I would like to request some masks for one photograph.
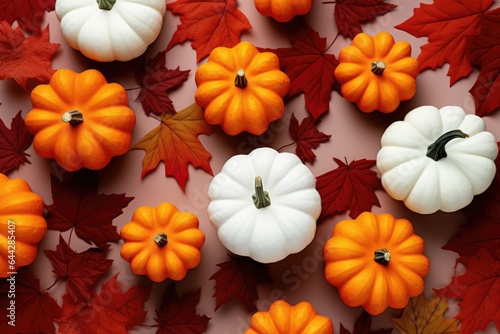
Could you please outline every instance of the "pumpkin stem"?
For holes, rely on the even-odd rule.
[[[382,61],[375,61],[371,63],[371,70],[374,74],[379,75],[381,75],[384,71],[386,67],[386,64]]]
[[[271,204],[270,197],[267,191],[264,191],[263,188],[262,180],[260,176],[256,176],[255,179],[255,194],[252,195],[253,202],[257,209],[263,208],[270,205]]]
[[[457,130],[452,130],[447,132],[443,134],[433,143],[428,146],[426,156],[436,161],[447,156],[445,148],[446,144],[453,139],[458,138],[466,138],[470,136],[460,130],[456,129]]]
[[[246,87],[248,83],[247,79],[246,78],[244,69],[239,69],[237,72],[234,83],[235,83],[235,86],[242,89]]]
[[[375,250],[374,255],[374,261],[378,263],[383,265],[387,265],[389,263],[391,256],[387,249],[386,248],[382,248],[384,249]]]
[[[96,0],[100,9],[105,10],[111,10],[113,7],[116,1],[117,0]]]
[[[83,114],[77,110],[76,109],[74,110],[68,111],[63,114],[62,117],[62,121],[71,125],[75,126],[81,123],[83,123],[84,119],[83,118]]]
[[[163,247],[168,243],[167,236],[164,232],[159,232],[161,233],[156,234],[153,239],[155,243],[156,243],[159,248]]]

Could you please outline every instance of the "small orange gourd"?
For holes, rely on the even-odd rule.
[[[255,135],[260,135],[266,131],[271,121],[279,119],[284,114],[284,103],[283,98],[290,88],[290,80],[286,74],[281,71],[278,57],[273,52],[259,52],[255,46],[249,42],[243,41],[232,48],[218,47],[211,52],[206,63],[201,65],[196,71],[195,78],[197,89],[195,96],[196,102],[205,109],[205,120],[211,124],[220,124],[225,132],[230,135],[235,135],[245,131]]]
[[[175,206],[165,201],[156,207],[142,206],[136,209],[133,214],[132,220],[123,226],[120,233],[124,242],[119,253],[123,259],[129,262],[133,273],[140,275],[146,275],[155,282],[160,282],[168,278],[175,280],[180,280],[184,278],[188,270],[197,266],[201,260],[200,249],[206,240],[202,231],[198,229],[199,225],[198,219],[193,213],[179,211]]]
[[[372,37],[365,33],[360,33],[353,39],[351,44],[340,51],[339,58],[339,63],[334,72],[336,80],[341,84],[341,92],[344,98],[351,102],[355,102],[363,112],[372,112],[376,110],[386,113],[393,112],[399,106],[400,102],[411,99],[416,94],[416,78],[419,72],[419,64],[417,60],[411,57],[411,45],[405,41],[396,42],[391,34],[383,31]]]
[[[38,249],[37,245],[45,235],[47,228],[46,220],[42,217],[44,206],[43,200],[39,195],[32,192],[31,188],[25,180],[18,178],[9,179],[8,177],[0,173],[0,245],[0,277],[7,277],[11,275],[10,273],[16,272],[18,267],[29,265],[35,260]]]
[[[272,303],[268,311],[255,313],[251,318],[250,327],[243,334],[329,334],[333,334],[333,324],[329,317],[318,315],[314,308],[309,302],[303,301],[293,306],[283,300],[278,300]]]
[[[279,22],[287,22],[291,20],[298,15],[304,15],[308,13],[312,8],[313,0],[255,0],[255,6],[259,13],[264,16],[268,16],[274,19]]]
[[[326,242],[323,251],[325,266],[324,273],[327,281],[338,288],[340,296],[344,303],[351,307],[361,306],[369,313],[373,315],[381,313],[388,307],[401,308],[405,307],[411,297],[419,295],[424,289],[423,277],[428,273],[430,267],[428,258],[423,254],[424,248],[424,242],[422,238],[415,234],[411,223],[405,219],[397,219],[389,214],[376,215],[370,212],[364,212],[353,220],[343,220],[335,225],[332,237]]]
[[[92,69],[79,73],[66,69],[59,69],[53,75],[49,83],[35,87],[31,94],[33,109],[26,115],[25,122],[28,129],[34,136],[34,148],[37,154],[45,158],[54,158],[61,167],[68,171],[73,171],[85,168],[96,170],[105,167],[110,161],[112,157],[124,154],[129,150],[132,138],[132,133],[136,120],[134,112],[128,107],[128,97],[124,88],[116,83],[108,83],[103,75],[98,71]]]

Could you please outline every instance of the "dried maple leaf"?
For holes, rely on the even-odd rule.
[[[43,21],[45,11],[50,11],[54,10],[55,4],[55,0],[21,0],[17,1],[0,1],[0,21],[6,21],[11,26],[16,20],[23,30],[30,32],[38,32]]]
[[[170,50],[174,45],[184,43],[187,39],[192,41],[192,47],[196,50],[197,58],[197,62],[199,62],[208,55],[216,47],[222,46],[227,47],[232,47],[238,43],[242,31],[251,29],[251,25],[246,17],[237,7],[236,0],[178,0],[174,2],[167,4],[167,9],[171,11],[173,14],[181,16],[181,23],[177,28],[165,51]]]
[[[100,248],[90,248],[83,252],[78,253],[71,249],[64,239],[60,236],[56,251],[49,250],[45,250],[45,253],[51,262],[54,269],[53,271],[57,276],[57,281],[66,280],[66,291],[75,303],[79,302],[84,303],[91,299],[91,292],[97,280],[101,278],[104,273],[106,273],[114,261],[106,258],[106,252],[110,245],[106,245]]]
[[[234,298],[242,302],[245,307],[249,312],[253,312],[257,311],[256,304],[257,299],[259,298],[257,288],[259,284],[273,283],[269,275],[268,268],[265,264],[258,263],[250,258],[227,254],[231,258],[227,261],[216,265],[220,268],[210,278],[210,280],[215,280],[215,291],[213,296],[216,298],[216,303],[215,310],[229,301]]]
[[[368,160],[364,159],[358,160],[354,160],[350,163],[345,163],[339,159],[333,158],[338,167],[317,177],[316,187],[321,196],[322,206],[322,211],[320,216],[320,220],[329,215],[340,213],[350,210],[349,216],[354,219],[361,213],[365,211],[370,211],[373,205],[380,206],[378,199],[374,191],[381,187],[380,179],[374,171],[369,169],[375,165],[375,160]]]
[[[209,163],[211,155],[203,146],[197,137],[199,134],[210,135],[212,132],[212,126],[206,122],[203,112],[201,107],[195,103],[176,114],[164,114],[161,119],[161,124],[149,132],[134,145],[132,149],[140,149],[145,150],[146,154],[142,162],[142,177],[152,170],[156,169],[161,160],[165,163],[165,172],[167,176],[173,176],[184,191],[186,182],[188,178],[188,164],[190,163],[195,167],[201,167],[208,173],[212,175],[212,170]]]
[[[415,334],[430,334],[459,333],[458,324],[458,319],[452,318],[445,318],[444,314],[448,307],[448,303],[446,299],[436,296],[428,300],[427,300],[421,295],[410,299],[400,318],[393,318],[392,321],[395,327],[400,333]]]
[[[75,173],[70,180],[61,182],[55,177],[51,175],[51,184],[53,204],[47,206],[48,213],[47,222],[49,229],[64,231],[73,229],[78,237],[89,244],[93,243],[100,247],[105,245],[107,242],[120,240],[120,236],[116,230],[116,226],[112,225],[112,220],[121,214],[124,207],[126,207],[133,197],[126,197],[125,194],[112,194],[110,195],[97,193],[99,181],[95,173],[91,171],[82,170]]]
[[[32,84],[44,83],[49,81],[50,78],[55,71],[51,67],[51,60],[60,44],[49,42],[49,28],[48,26],[38,34],[33,34],[25,37],[22,29],[18,27],[14,29],[5,21],[0,21],[0,65],[0,80],[4,80],[8,78],[12,78],[22,87],[28,92]]]
[[[258,50],[274,52],[279,57],[281,69],[289,76],[291,83],[290,89],[287,95],[288,98],[303,92],[305,96],[305,107],[312,116],[316,119],[329,110],[329,104],[331,97],[331,91],[338,86],[334,76],[334,72],[338,62],[334,54],[326,54],[326,38],[321,38],[318,33],[303,22],[297,29],[290,34],[290,39],[292,43],[292,48],[265,49],[261,48]]]
[[[350,332],[340,323],[340,334],[392,334],[392,328],[386,329],[382,329],[374,331],[371,328],[372,321],[371,316],[367,311],[363,311],[360,316],[356,319],[353,330],[354,331]]]
[[[313,163],[316,157],[312,150],[318,147],[322,143],[327,142],[332,135],[327,135],[317,129],[315,119],[311,116],[304,118],[300,124],[294,114],[292,114],[289,127],[290,134],[296,145],[296,153],[302,162],[308,162]]]
[[[54,318],[61,315],[61,308],[53,298],[45,291],[40,291],[39,280],[32,275],[26,268],[20,268],[15,276],[11,276],[15,285],[15,296],[11,295],[11,281],[4,279],[0,279],[0,306],[3,315],[8,315],[5,313],[10,306],[11,301],[15,301],[15,322],[11,324],[8,322],[13,320],[7,316],[2,316],[0,320],[0,332],[5,334],[28,333],[55,333]]]
[[[184,295],[180,298],[175,294],[175,286],[173,283],[167,290],[163,298],[160,308],[156,310],[157,318],[153,318],[158,324],[156,334],[202,334],[206,329],[210,318],[205,315],[200,315],[196,313],[196,307],[198,304],[200,299],[201,289],[191,293]]]
[[[26,128],[23,120],[21,116],[21,112],[20,110],[12,120],[10,129],[9,130],[0,118],[0,173],[6,174],[18,168],[22,163],[30,163],[28,157],[31,156],[23,151],[29,148],[33,140],[33,136]]]
[[[141,86],[141,89],[135,101],[140,101],[144,110],[148,116],[152,112],[156,114],[172,113],[176,112],[172,101],[168,95],[168,91],[176,88],[186,81],[190,70],[180,70],[178,67],[174,70],[165,68],[165,59],[166,51],[158,52],[156,57],[139,67],[136,77]]]
[[[472,67],[466,56],[466,36],[470,35],[474,35],[479,32],[478,23],[480,14],[484,13],[491,5],[494,0],[436,0],[431,4],[421,4],[419,8],[415,9],[412,17],[395,27],[411,34],[416,37],[428,36],[428,42],[421,47],[421,52],[417,59],[420,62],[421,70],[438,68],[442,66],[446,63],[449,63],[450,87],[458,80],[469,75],[472,71]]]
[[[395,9],[397,6],[393,4],[386,3],[385,0],[337,0],[333,1],[324,1],[323,4],[333,3],[335,4],[334,15],[336,25],[340,34],[345,37],[354,38],[357,34],[362,32],[361,24],[371,22],[375,20],[377,16],[383,15]]]
[[[63,294],[62,314],[54,320],[59,324],[59,333],[70,334],[92,333],[99,334],[127,334],[134,327],[142,324],[147,313],[143,308],[146,301],[148,300],[152,285],[142,287],[135,285],[123,293],[121,286],[117,281],[118,273],[102,284],[100,294],[91,291],[92,299],[86,303],[74,302],[72,298],[67,294]]]

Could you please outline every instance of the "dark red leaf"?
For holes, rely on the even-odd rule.
[[[216,305],[215,310],[229,301],[234,298],[241,302],[249,312],[253,312],[257,311],[256,302],[259,297],[257,289],[258,285],[266,283],[273,283],[269,275],[267,266],[255,261],[250,258],[232,255],[229,255],[230,260],[216,265],[220,268],[209,278],[215,281],[215,288],[214,297],[216,297]]]
[[[317,148],[322,143],[327,142],[332,135],[327,135],[317,129],[315,119],[311,116],[306,118],[299,124],[297,119],[293,113],[292,114],[289,127],[290,134],[296,145],[296,155],[304,162],[313,163],[316,157],[312,150]]]
[[[43,22],[45,11],[51,12],[50,11],[54,10],[55,0],[18,0],[14,1],[0,1],[0,21],[6,21],[11,26],[16,20],[20,27],[27,32],[36,32],[40,31],[40,27]]]
[[[135,101],[140,101],[146,114],[153,113],[161,115],[167,113],[177,113],[167,92],[178,87],[187,80],[190,70],[180,70],[178,67],[174,70],[165,68],[165,59],[166,51],[158,52],[156,57],[148,61],[147,63],[140,67],[136,77],[141,86],[140,92]]]
[[[384,329],[377,330],[375,331],[371,329],[372,321],[371,315],[365,311],[362,312],[355,322],[354,327],[352,332],[348,331],[341,322],[340,327],[340,334],[392,334],[392,328]]]
[[[82,170],[75,173],[70,180],[61,182],[55,177],[51,175],[51,184],[53,204],[46,206],[49,213],[47,218],[48,228],[54,230],[65,231],[70,229],[74,229],[77,236],[89,244],[93,243],[100,247],[111,241],[119,241],[120,237],[116,230],[116,226],[112,225],[112,220],[121,214],[124,207],[126,207],[133,197],[126,197],[125,194],[112,194],[110,195],[97,193],[99,181],[95,173],[87,170]]]
[[[201,289],[191,293],[184,295],[180,298],[175,294],[175,285],[172,284],[167,290],[163,298],[160,308],[156,310],[157,318],[154,319],[158,324],[157,334],[199,334],[204,333],[211,318],[210,318],[205,315],[197,315],[196,308],[200,300]]]
[[[109,244],[99,248],[90,248],[83,252],[78,253],[71,249],[64,239],[60,236],[56,251],[45,250],[45,253],[51,262],[54,269],[53,271],[57,276],[57,280],[67,280],[66,290],[69,296],[76,302],[84,303],[91,299],[91,292],[97,280],[101,278],[107,271],[113,263],[113,260],[107,259],[106,254]]]
[[[349,216],[354,219],[361,213],[365,211],[371,211],[372,205],[381,206],[374,191],[381,188],[381,184],[380,179],[375,172],[369,169],[375,165],[375,161],[363,159],[359,160],[354,160],[350,163],[345,163],[339,159],[333,158],[338,167],[317,177],[316,187],[321,196],[322,206],[322,211],[320,216],[320,220],[329,215],[340,213],[350,210]]]
[[[0,173],[6,174],[18,168],[22,163],[30,163],[28,157],[31,156],[23,151],[29,148],[33,140],[33,135],[26,129],[24,121],[21,116],[21,112],[20,110],[12,120],[10,129],[9,130],[0,118]]]

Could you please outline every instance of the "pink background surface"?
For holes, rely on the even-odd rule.
[[[206,195],[212,176],[200,169],[189,168],[189,179],[184,193],[174,179],[165,177],[163,164],[141,180],[141,163],[145,152],[134,150],[121,157],[116,158],[100,173],[100,193],[122,193],[135,198],[113,223],[120,229],[130,218],[134,210],[141,205],[155,206],[164,201],[170,201],[183,210],[190,211],[199,217],[202,231],[206,234],[206,242],[202,249],[202,261],[199,267],[190,271],[184,280],[176,283],[178,293],[191,292],[201,287],[201,299],[197,311],[212,318],[206,332],[211,334],[242,333],[248,326],[250,315],[239,302],[231,302],[215,312],[214,281],[208,278],[218,270],[217,264],[228,259],[226,250],[220,243],[214,230],[208,221],[206,211],[208,200]],[[337,167],[332,157],[343,159],[374,159],[380,147],[379,140],[384,130],[391,122],[401,119],[409,110],[422,105],[446,106],[459,105],[469,113],[475,112],[472,96],[468,92],[478,74],[477,69],[468,77],[449,88],[448,65],[440,69],[419,74],[417,93],[413,99],[402,104],[396,113],[385,115],[379,113],[365,114],[333,91],[329,111],[320,121],[319,130],[332,135],[329,142],[323,144],[316,150],[317,160],[313,165],[307,164],[314,175],[318,176]],[[337,333],[340,323],[350,330],[363,309],[346,307],[339,298],[336,288],[329,285],[324,279],[321,252],[324,243],[330,236],[335,223],[349,216],[345,214],[333,216],[319,226],[314,241],[303,251],[269,266],[274,284],[260,286],[258,308],[265,311],[276,298],[284,299],[293,304],[303,300],[311,302],[319,313],[332,318]],[[426,254],[431,260],[431,269],[426,279],[425,297],[432,297],[434,288],[441,288],[448,284],[453,276],[456,253],[440,249],[466,220],[461,213],[439,213],[423,216],[411,212],[381,190],[376,192],[382,207],[373,207],[373,213],[388,212],[412,221],[416,231],[426,242]],[[214,173],[218,173],[226,160],[237,153],[248,153],[256,146],[280,147],[292,141],[288,132],[288,122],[293,112],[299,120],[307,116],[303,94],[287,101],[285,117],[271,125],[271,130],[259,138],[244,135],[229,137],[216,127],[211,137],[199,136],[203,144],[212,155],[210,163]],[[46,14],[46,24],[50,24],[50,41],[62,44],[53,61],[53,69],[66,68],[78,71],[93,67],[101,70],[110,82],[118,82],[126,88],[137,87],[134,77],[139,62],[105,64],[91,61],[69,47],[62,37],[54,12]],[[238,1],[239,8],[248,18],[254,28],[240,36],[242,40],[247,40],[260,47],[274,48],[291,46],[282,25],[259,15],[251,0]],[[167,53],[166,68],[191,69],[188,81],[169,95],[178,111],[194,103],[196,55],[188,42],[176,46]],[[408,40],[413,46],[412,56],[417,57],[426,38],[417,39],[393,27],[411,16],[419,1],[395,1],[396,10],[378,18],[375,23],[363,25],[364,31],[372,35],[383,30],[392,33],[396,40]],[[47,204],[52,204],[49,173],[53,173],[51,161],[41,158],[30,148],[31,164],[24,165],[8,176],[25,178],[35,191],[42,196]],[[29,96],[11,80],[0,81],[0,116],[6,124],[21,109],[23,118],[31,108]],[[305,20],[330,44],[338,33],[333,18],[333,5],[316,0]],[[120,242],[111,246],[108,257],[115,259],[106,279],[120,271],[118,281],[126,288],[145,280],[131,273],[128,263],[119,256]],[[130,90],[129,95],[131,108],[136,111],[137,125],[134,131],[134,144],[159,123],[156,119],[146,117],[139,102],[134,102],[139,90]],[[167,11],[162,32],[156,42],[148,49],[146,56],[151,59],[159,51],[164,50],[181,19]],[[55,277],[48,259],[41,251],[33,266],[43,288],[53,284]],[[149,312],[145,323],[153,324],[154,308],[159,305],[159,297],[172,282],[168,280],[160,284],[155,284],[146,308]],[[373,328],[393,327],[390,318],[400,314],[399,310],[389,309],[382,314],[373,317]],[[500,113],[484,117],[488,130],[500,139]],[[49,230],[40,245],[40,250],[55,249],[60,232]],[[340,49],[349,44],[350,40],[339,37],[328,52],[337,55]],[[65,290],[64,284],[58,284],[49,291],[61,304],[61,296]],[[78,251],[84,251],[89,246],[72,237],[71,246]],[[452,303],[448,315],[456,315],[457,307]],[[132,333],[150,333],[152,329],[140,328]],[[498,333],[491,323],[487,333]],[[294,146],[284,149],[293,152]],[[62,233],[66,240],[69,234]]]

